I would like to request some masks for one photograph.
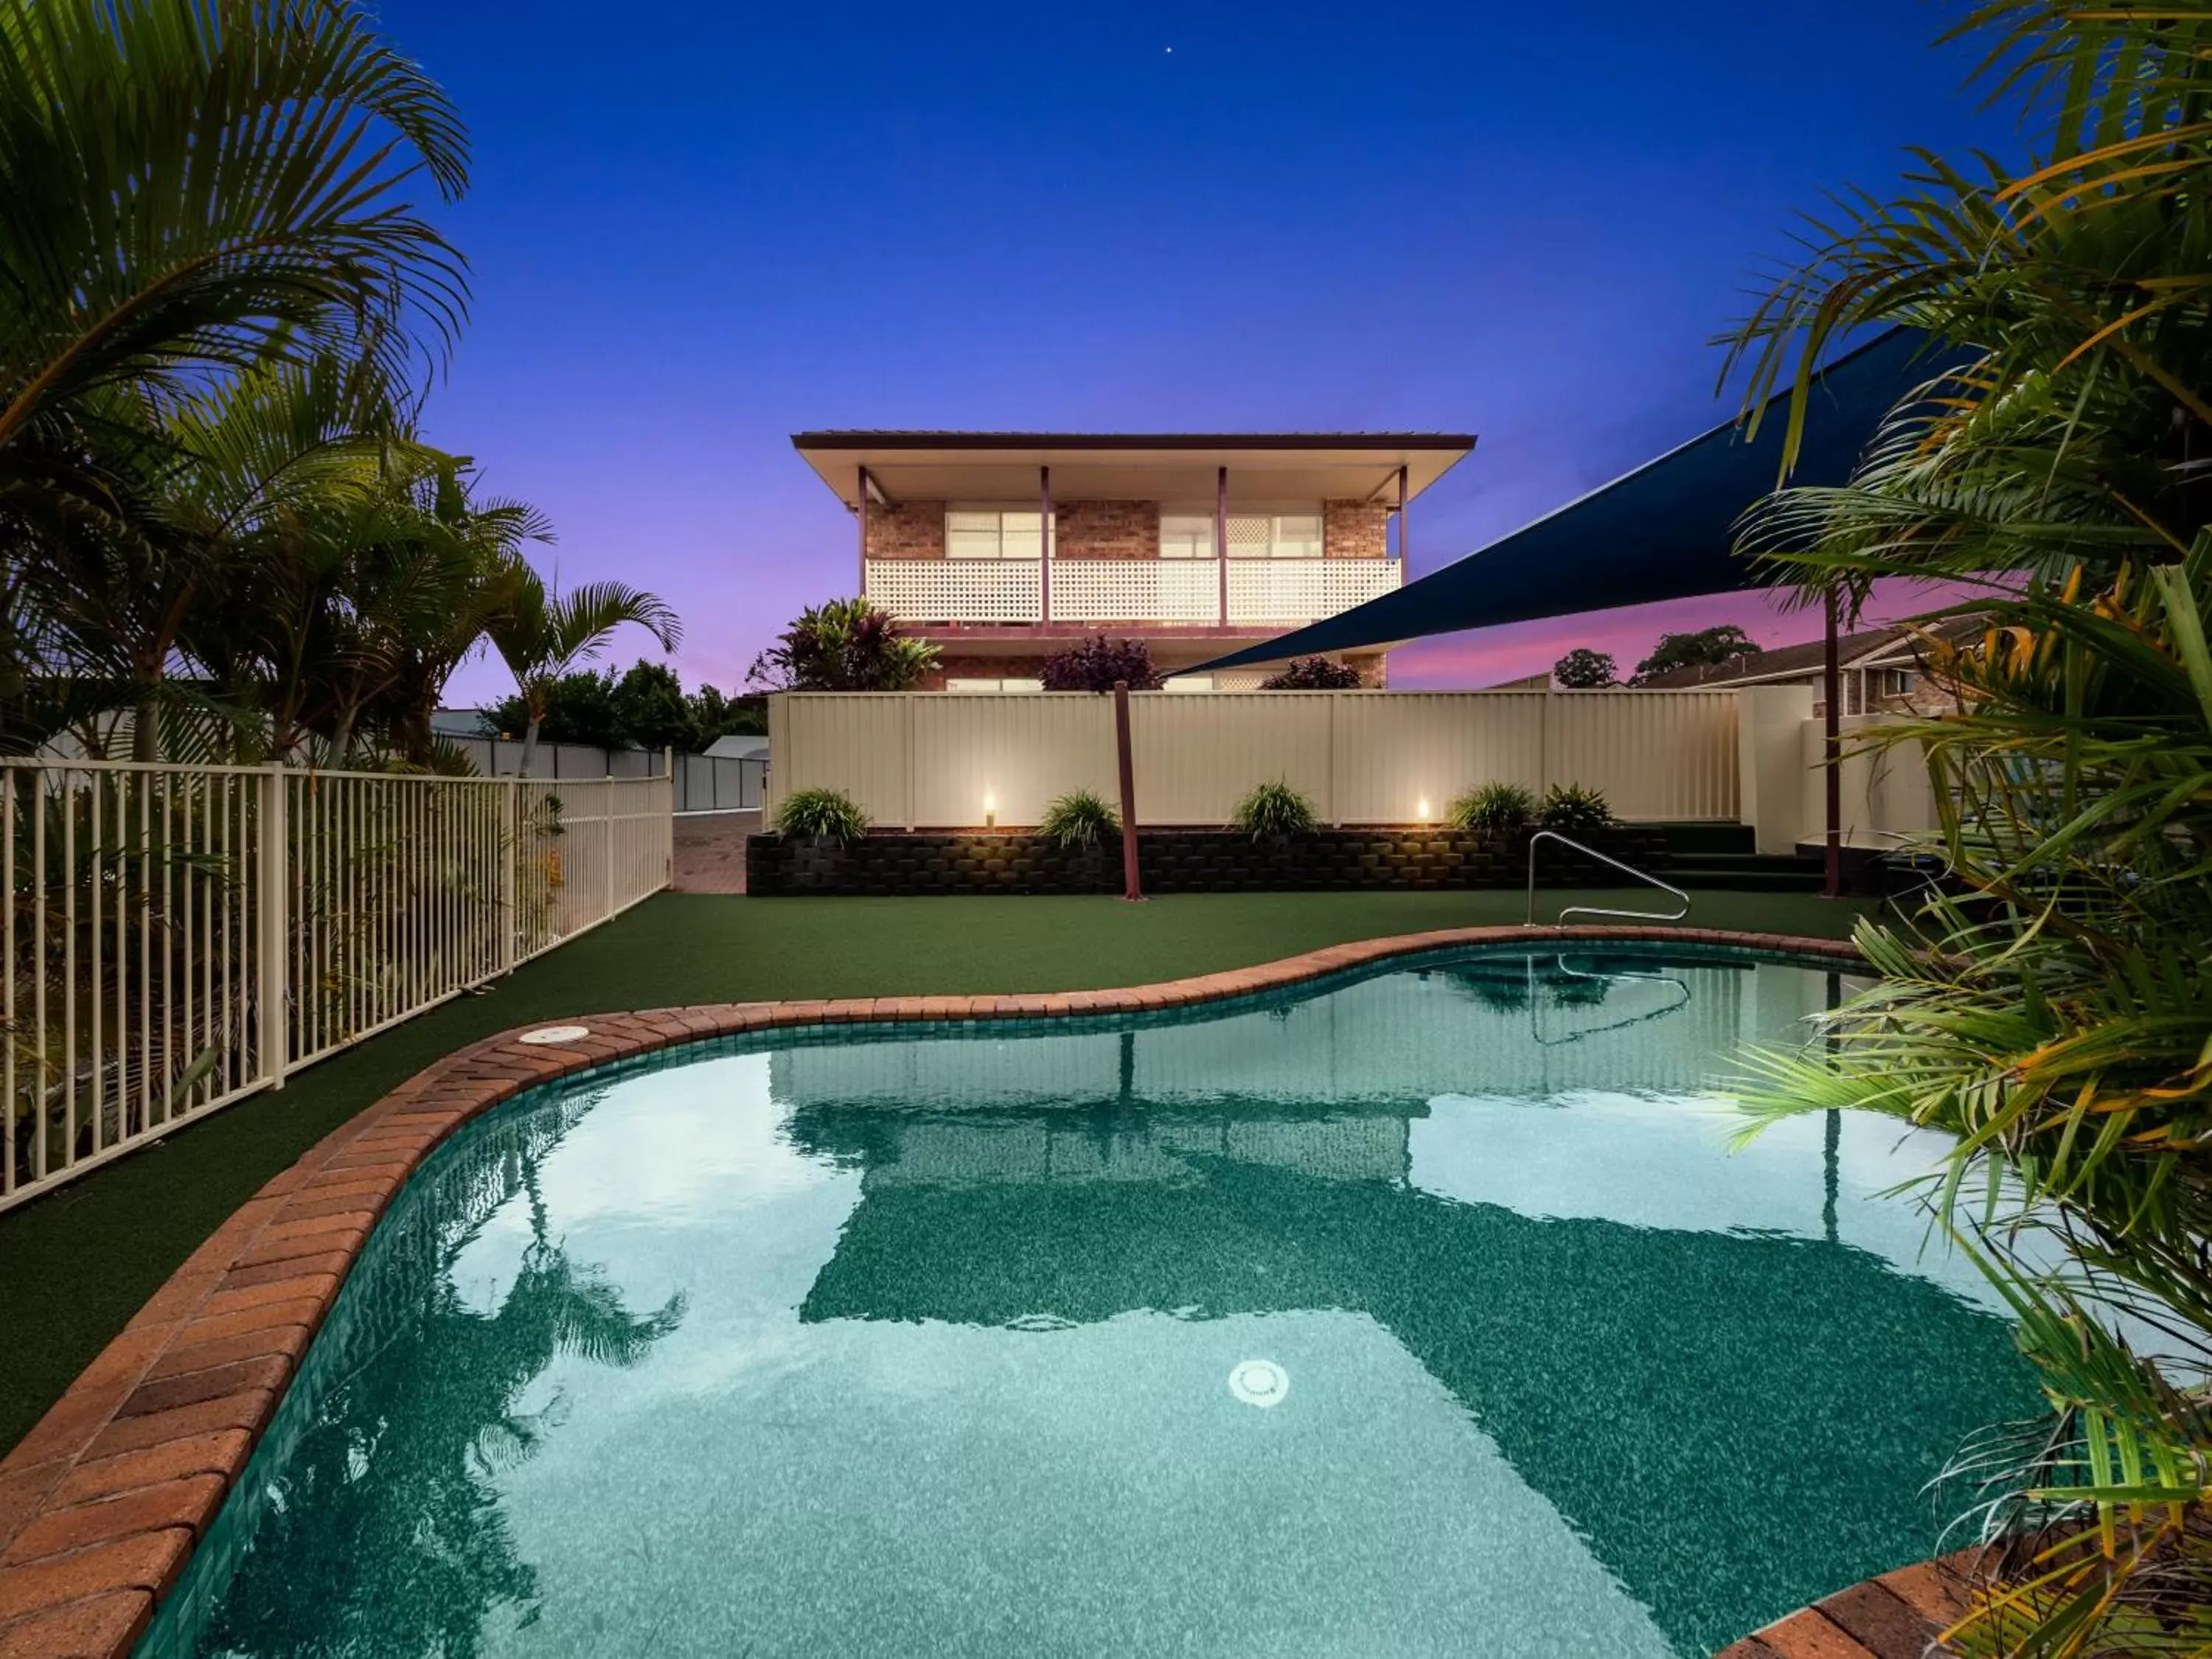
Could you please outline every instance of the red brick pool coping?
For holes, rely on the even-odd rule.
[[[1723,1649],[1716,1659],[1923,1659],[1923,1656],[1951,1654],[1954,1650],[1938,1644],[1939,1635],[1964,1617],[1985,1555],[1978,1547],[1894,1571],[1841,1590]]]
[[[577,1018],[589,1035],[555,1048],[520,1044],[521,1026],[471,1045],[434,1063],[331,1133],[247,1200],[187,1260],[0,1464],[0,1659],[104,1659],[129,1653],[246,1464],[378,1218],[428,1152],[469,1119],[532,1086],[611,1060],[710,1036],[828,1023],[997,1019],[1158,1011],[1249,995],[1402,956],[1449,947],[1557,939],[1723,945],[1859,962],[1849,942],[1703,929],[1639,927],[1504,927],[1443,930],[1335,945],[1260,966],[1130,988],[1015,995],[939,996],[744,1003]],[[1886,1659],[1909,1650],[1867,1644],[1884,1626],[1869,1618],[1861,1632],[1820,1605],[1729,1649],[1730,1659]],[[1802,1641],[1792,1626],[1817,1620]]]

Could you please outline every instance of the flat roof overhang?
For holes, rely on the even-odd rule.
[[[794,434],[793,447],[848,508],[857,508],[864,471],[871,483],[871,501],[1026,501],[1038,495],[1038,468],[1050,467],[1055,500],[1213,501],[1218,470],[1226,467],[1231,503],[1358,500],[1395,504],[1399,469],[1405,468],[1407,499],[1419,495],[1471,451],[1476,441],[1470,434],[1092,434],[830,431]]]

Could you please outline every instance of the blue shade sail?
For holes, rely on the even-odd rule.
[[[1735,553],[1735,526],[1745,509],[1777,484],[1790,392],[1771,398],[1756,438],[1747,441],[1735,422],[1725,423],[1450,565],[1349,611],[1200,665],[1196,672],[1350,650],[1540,618],[1735,591],[1771,583],[1776,575]],[[1955,358],[1936,351],[1919,331],[1899,328],[1831,364],[1816,380],[1793,484],[1832,487],[1845,481],[1887,413]]]

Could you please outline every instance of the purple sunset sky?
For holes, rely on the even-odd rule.
[[[851,591],[853,522],[793,453],[787,435],[811,427],[1474,430],[1477,452],[1413,509],[1414,574],[1457,557],[1724,418],[1710,337],[1741,310],[1745,287],[1830,187],[1893,182],[1905,145],[2009,147],[2013,135],[1960,89],[1973,53],[1929,45],[1954,11],[1911,0],[1716,0],[1686,9],[1589,0],[1571,15],[1469,3],[1366,11],[1333,4],[669,7],[620,14],[559,0],[526,6],[392,0],[383,26],[460,100],[477,149],[471,194],[447,220],[474,268],[474,320],[428,411],[432,439],[477,459],[489,489],[538,503],[559,527],[559,580],[616,577],[660,591],[684,617],[684,678],[734,686],[757,650],[801,606]],[[1423,643],[1393,659],[1399,685],[1480,685],[1540,669],[1576,643],[1612,650],[1628,667],[1663,629],[1735,620],[1767,644],[1809,636],[1811,621],[1744,595],[1518,626]],[[504,671],[474,662],[448,688],[454,703],[504,695]]]

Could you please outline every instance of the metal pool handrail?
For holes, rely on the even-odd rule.
[[[1523,926],[1534,926],[1537,847],[1545,840],[1554,841],[1663,890],[1681,901],[1680,909],[1670,913],[1621,909],[1588,906],[1568,906],[1555,919],[1555,926],[1575,914],[1648,921],[1673,921],[1686,918],[1691,908],[1690,894],[1659,878],[1552,830],[1539,830],[1530,838],[1528,852],[1528,898]]]

